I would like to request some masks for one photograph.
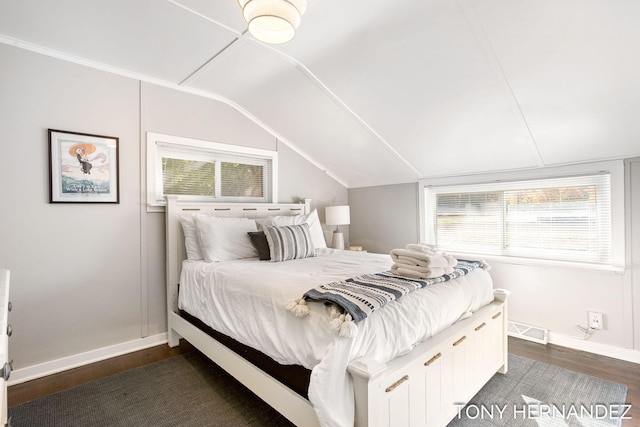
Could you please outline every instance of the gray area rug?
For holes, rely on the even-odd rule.
[[[628,389],[623,385],[578,373],[559,367],[509,354],[509,370],[506,375],[496,374],[471,401],[468,405],[460,409],[457,416],[447,427],[466,427],[501,426],[518,427],[522,426],[553,427],[575,426],[586,427],[605,427],[621,425],[621,418],[626,409],[624,405]]]
[[[291,427],[289,422],[206,358],[195,351],[146,366],[117,374],[11,408],[9,412],[14,427],[97,426],[179,426],[183,427],[218,426],[259,426]],[[462,417],[450,423],[450,427],[497,425],[510,426],[583,426],[588,427],[618,425],[616,420],[552,419],[523,419],[518,413],[526,403],[521,396],[529,396],[531,406],[536,402],[576,405],[581,402],[588,404],[602,404],[623,403],[626,397],[626,387],[542,363],[510,355],[510,370],[506,376],[498,374],[480,391],[469,405],[460,411]],[[482,417],[473,409],[473,405],[486,407]],[[495,404],[494,418],[489,418],[487,410]],[[497,416],[504,405],[501,416]]]
[[[234,427],[257,426],[292,427],[291,423],[257,397],[220,368],[198,352],[194,351],[138,368],[126,371],[41,398],[9,409],[13,427],[120,427],[198,427],[209,426]]]

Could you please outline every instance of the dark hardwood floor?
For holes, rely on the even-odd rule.
[[[640,364],[636,364],[550,344],[544,345],[509,337],[509,351],[513,354],[566,368],[578,372],[626,385],[628,389],[627,403],[633,405],[629,415],[632,419],[623,421],[623,427],[640,426]],[[196,351],[187,343],[181,340],[181,345],[173,349],[163,345],[110,359],[9,387],[8,392],[8,407],[13,406],[53,393],[119,372],[148,364],[189,351]]]
[[[136,368],[193,350],[192,345],[181,339],[179,347],[171,348],[166,344],[138,351],[55,374],[8,387],[8,408],[17,405],[54,393],[64,390],[123,371]]]

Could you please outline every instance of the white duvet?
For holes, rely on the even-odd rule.
[[[453,324],[464,312],[476,310],[493,300],[492,280],[484,269],[476,269],[466,276],[415,291],[387,305],[359,323],[356,335],[351,338],[339,338],[329,328],[330,317],[329,310],[323,303],[309,302],[310,314],[304,318],[296,318],[285,307],[286,303],[301,296],[312,287],[352,277],[359,274],[388,271],[392,264],[391,256],[327,249],[320,249],[317,257],[281,262],[260,261],[256,258],[212,263],[201,261],[184,261],[180,282],[179,307],[215,329],[270,356],[281,364],[298,364],[312,370],[309,392],[309,398],[314,407],[322,426],[354,426],[354,400],[352,382],[346,368],[350,361],[363,357],[383,363],[408,352],[417,344]]]

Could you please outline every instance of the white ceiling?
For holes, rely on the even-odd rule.
[[[542,167],[640,155],[640,1],[631,0],[311,0],[294,41],[273,47],[254,41],[248,33],[236,0],[0,0],[0,41],[20,47],[228,102],[350,188],[415,181],[422,178]]]

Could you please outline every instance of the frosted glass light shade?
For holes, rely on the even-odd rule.
[[[325,208],[325,216],[327,225],[345,225],[350,224],[350,210],[349,206],[332,206]]]
[[[243,12],[243,16],[248,25],[249,31],[254,38],[267,43],[275,44],[284,43],[291,40],[294,36],[302,15],[306,11],[307,5],[307,0],[238,0]]]

